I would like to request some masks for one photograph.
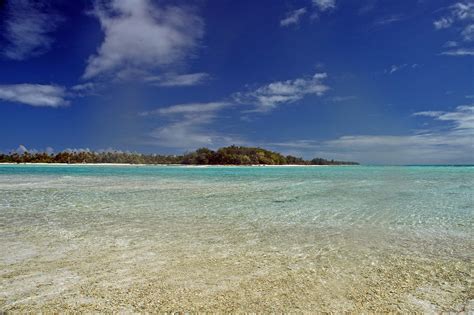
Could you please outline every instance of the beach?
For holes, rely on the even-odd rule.
[[[411,312],[474,311],[474,297],[472,267],[474,248],[472,229],[474,224],[472,189],[474,182],[474,167],[380,167],[360,166],[294,167],[204,167],[111,165],[0,165],[0,292],[0,311],[10,312],[191,312],[206,311],[229,312]]]

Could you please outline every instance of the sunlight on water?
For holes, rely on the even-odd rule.
[[[208,167],[204,168],[147,166],[137,167],[6,165],[0,168],[0,311],[58,311],[66,309],[81,311],[202,311],[206,310],[225,311],[447,311],[474,310],[472,279],[473,247],[474,167]]]

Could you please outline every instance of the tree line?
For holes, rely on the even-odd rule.
[[[359,165],[355,162],[350,162],[330,160],[319,158],[315,158],[311,160],[307,160],[289,155],[285,156],[279,153],[256,147],[230,146],[213,151],[207,148],[201,148],[195,151],[186,153],[182,155],[167,155],[134,153],[117,151],[107,152],[75,151],[65,151],[54,154],[50,153],[40,152],[35,153],[26,151],[22,153],[13,152],[8,154],[0,154],[0,163],[66,163],[70,164],[89,163],[116,163],[139,164],[172,164],[195,165],[302,165]]]

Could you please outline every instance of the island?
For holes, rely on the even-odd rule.
[[[85,150],[67,150],[55,154],[43,152],[12,152],[8,154],[0,154],[0,163],[55,163],[78,164],[105,164],[109,163],[132,164],[170,164],[193,165],[358,165],[358,162],[353,162],[330,160],[319,158],[315,158],[311,160],[306,160],[302,158],[289,155],[285,155],[258,147],[231,146],[221,148],[215,151],[207,148],[202,148],[180,155],[145,154],[134,152],[108,151],[96,152]]]

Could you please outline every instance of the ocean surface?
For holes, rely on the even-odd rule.
[[[391,167],[349,166],[327,167],[198,167],[156,166],[0,165],[0,311],[203,311],[463,311],[474,310],[473,268],[474,248],[474,167]]]

